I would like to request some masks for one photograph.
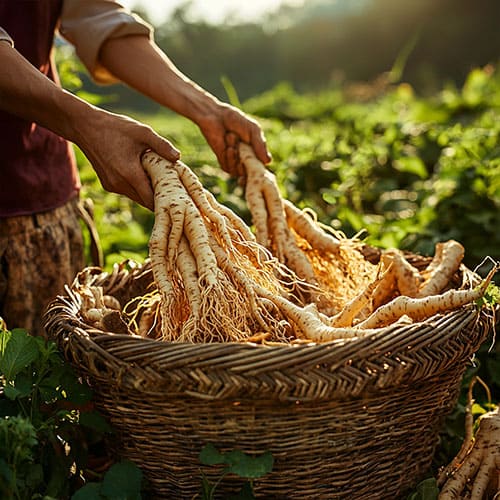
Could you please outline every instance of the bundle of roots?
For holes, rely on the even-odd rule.
[[[318,223],[310,210],[302,211],[280,196],[275,178],[254,155],[251,147],[241,144],[240,155],[246,169],[246,199],[251,213],[255,233],[232,211],[219,203],[201,184],[194,172],[181,162],[171,163],[150,151],[143,156],[143,165],[151,180],[155,194],[155,220],[149,246],[154,285],[150,291],[122,308],[129,331],[135,334],[169,341],[192,342],[262,341],[271,342],[313,341],[322,342],[341,338],[360,337],[396,321],[415,321],[457,308],[482,297],[495,271],[496,265],[483,282],[463,289],[448,289],[450,281],[461,265],[464,249],[458,242],[450,241],[436,245],[435,256],[425,269],[417,269],[397,250],[380,252],[377,263],[371,262],[361,241],[349,238]],[[82,310],[83,317],[95,326],[102,326],[104,302],[100,291],[90,290],[85,294],[92,299]]]

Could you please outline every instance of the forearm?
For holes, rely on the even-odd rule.
[[[220,101],[181,73],[163,52],[147,36],[135,35],[108,39],[101,47],[99,54],[99,63],[107,69],[113,76],[162,105],[188,118],[197,124],[208,143],[216,155],[220,165],[225,171],[237,176],[244,175],[244,168],[239,158],[238,147],[239,141],[251,145],[260,161],[266,164],[271,160],[262,131],[258,123],[236,108]]]
[[[165,54],[146,36],[129,36],[107,40],[99,52],[99,60],[115,77],[162,105],[186,117],[199,124],[209,117],[220,103],[216,98],[204,90],[180,72]]]
[[[0,41],[0,57],[1,65],[9,71],[0,71],[0,108],[10,113],[30,121],[34,121],[42,126],[71,141],[78,143],[79,137],[77,126],[79,120],[76,118],[85,119],[95,113],[95,108],[59,87],[34,67],[8,43]]]

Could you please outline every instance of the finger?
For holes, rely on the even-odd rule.
[[[225,138],[223,130],[217,130],[209,135],[205,134],[205,137],[212,150],[216,156],[218,162],[221,167],[224,171],[228,172],[225,154]]]
[[[230,146],[232,147],[226,147],[225,152],[224,150],[225,162],[224,160],[225,165],[223,166],[224,170],[231,174],[231,175],[238,176],[239,174],[238,170],[238,166],[240,162],[239,160],[239,156],[237,148]]]
[[[168,161],[175,162],[180,159],[180,151],[176,148],[168,141],[162,137],[154,133],[152,137],[149,144],[146,145],[153,150],[159,155]]]
[[[246,176],[246,171],[240,157],[239,152],[240,137],[235,133],[230,131],[225,134],[226,153],[225,153],[228,171],[234,176],[240,178]]]
[[[251,146],[253,147],[256,157],[264,164],[269,164],[272,160],[272,155],[268,150],[266,140],[264,134],[259,127],[258,130],[252,134],[251,139]]]
[[[227,147],[233,147],[237,148],[238,144],[240,140],[239,136],[235,133],[230,131],[231,132],[226,132],[225,137],[225,143]]]

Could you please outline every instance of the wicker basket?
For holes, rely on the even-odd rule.
[[[273,471],[256,482],[257,498],[310,499],[394,499],[402,496],[421,479],[430,466],[444,418],[456,403],[463,372],[487,334],[486,323],[475,307],[471,306],[415,324],[388,327],[367,338],[315,344],[269,346],[239,343],[211,344],[178,344],[92,329],[82,322],[79,313],[81,300],[77,292],[68,289],[68,295],[55,300],[46,313],[46,328],[50,336],[57,340],[65,355],[90,382],[95,392],[97,406],[106,415],[117,432],[115,443],[117,454],[132,460],[141,467],[150,484],[152,499],[191,499],[200,491],[201,473],[214,480],[220,472],[200,465],[199,452],[206,443],[212,443],[222,451],[238,448],[255,455],[270,450],[275,460]],[[105,293],[116,296],[121,302],[142,294],[152,281],[151,269],[147,265],[108,274],[97,268],[87,269],[93,276],[93,284],[103,286]],[[237,478],[228,477],[217,490],[225,494],[242,485]],[[478,278],[464,268],[470,280]]]

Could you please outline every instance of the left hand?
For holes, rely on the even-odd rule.
[[[259,124],[253,119],[229,104],[219,103],[213,112],[197,122],[205,138],[217,157],[222,169],[234,176],[245,177],[245,170],[239,156],[239,143],[244,142],[250,145],[253,149],[257,158],[264,164],[268,164],[272,158],[268,150],[263,132]]]

